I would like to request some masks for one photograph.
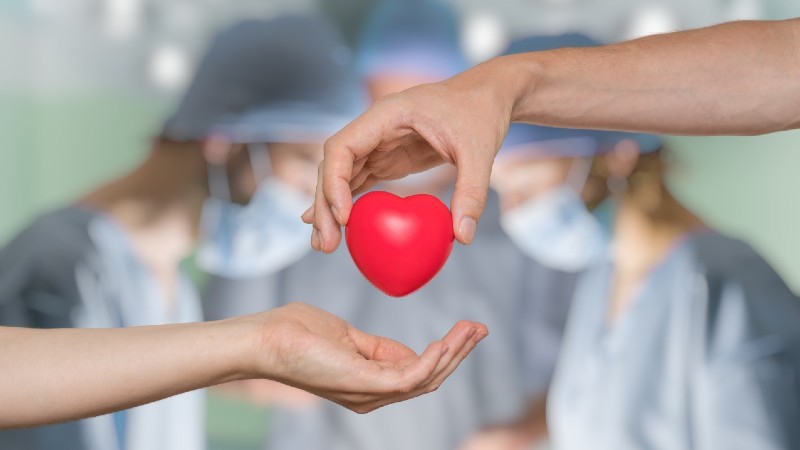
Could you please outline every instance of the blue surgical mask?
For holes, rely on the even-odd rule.
[[[264,275],[276,272],[294,263],[304,256],[310,250],[308,226],[301,221],[300,216],[313,199],[309,196],[271,176],[261,183],[248,205],[240,205],[232,202],[227,191],[227,178],[224,168],[216,167],[209,171],[212,192],[219,191],[207,199],[203,207],[201,221],[201,237],[197,252],[197,263],[200,268],[210,273],[235,279]]]
[[[589,212],[578,194],[582,189],[588,174],[588,161],[577,160],[581,163],[576,177],[573,171],[568,182],[503,213],[500,225],[512,240],[526,255],[550,268],[567,272],[578,272],[602,260],[608,252],[608,235],[593,214]]]

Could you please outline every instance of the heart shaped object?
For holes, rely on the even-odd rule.
[[[454,238],[451,214],[447,206],[434,196],[422,194],[402,198],[384,191],[374,191],[364,195],[355,202],[346,228],[346,242],[351,255],[358,269],[373,285],[390,296],[401,297],[416,291],[432,279],[444,265],[452,250]]]

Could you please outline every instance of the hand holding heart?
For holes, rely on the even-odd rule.
[[[341,239],[341,226],[348,225],[352,206],[352,195],[364,192],[380,181],[397,179],[446,163],[457,165],[458,176],[451,204],[452,218],[451,227],[457,240],[465,245],[471,242],[485,204],[493,160],[506,134],[514,101],[495,84],[485,83],[491,76],[491,67],[481,65],[443,82],[418,86],[377,101],[372,107],[326,142],[324,160],[320,167],[314,205],[303,214],[303,221],[313,225],[312,246],[317,250],[329,253],[335,250]]]

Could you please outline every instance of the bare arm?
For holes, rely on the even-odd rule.
[[[307,305],[291,304],[270,312],[215,322],[116,329],[70,329],[40,330],[0,327],[0,429],[38,425],[102,414],[143,404],[191,390],[237,379],[268,378],[303,389],[359,412],[367,412],[390,403],[407,399],[435,390],[487,332],[485,326],[471,322],[460,322],[441,340],[433,343],[419,356],[400,343],[361,332],[337,317]]]
[[[312,247],[331,253],[341,241],[340,227],[348,222],[353,196],[381,181],[400,178],[446,162],[458,166],[458,177],[451,204],[454,234],[461,243],[470,244],[485,204],[493,159],[512,121],[564,127],[597,128],[699,135],[748,135],[800,128],[800,19],[771,22],[735,22],[698,30],[653,36],[605,47],[555,50],[508,56],[490,60],[443,82],[418,86],[382,99],[326,142],[314,205],[303,216],[303,220],[314,225]]]
[[[703,135],[742,135],[767,133],[800,127],[800,19],[773,22],[746,21],[729,23],[707,28],[652,36],[605,47],[582,49],[567,49],[509,56],[498,62],[517,72],[517,98],[511,120],[547,125],[587,128],[617,129],[674,134]]]

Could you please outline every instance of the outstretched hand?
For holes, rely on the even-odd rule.
[[[381,181],[398,179],[446,163],[457,165],[458,176],[451,204],[454,234],[461,243],[471,243],[485,204],[493,160],[506,134],[514,101],[508,94],[511,90],[498,88],[487,80],[491,79],[489,67],[478,66],[444,82],[417,86],[382,99],[326,142],[324,160],[320,166],[314,205],[303,214],[303,221],[313,225],[312,245],[314,249],[325,252],[334,252],[341,239],[340,227],[347,224],[352,206],[352,196],[366,190]]]
[[[0,367],[3,377],[0,387],[0,429],[43,425],[60,421],[80,419],[133,407],[192,390],[238,380],[264,378],[300,388],[362,413],[435,390],[488,332],[483,324],[461,321],[440,341],[433,342],[420,356],[400,343],[361,332],[337,317],[309,305],[291,304],[271,311],[221,321],[110,329],[56,329],[46,330],[0,327]]]
[[[353,327],[343,320],[320,309],[305,304],[295,303],[254,317],[263,322],[259,324],[264,331],[260,347],[261,356],[256,376],[269,378],[307,391],[330,400],[359,413],[365,413],[389,404],[409,399],[436,390],[475,346],[489,332],[483,324],[466,321],[458,322],[442,340],[432,342],[420,356],[401,343],[385,338],[367,334]]]

